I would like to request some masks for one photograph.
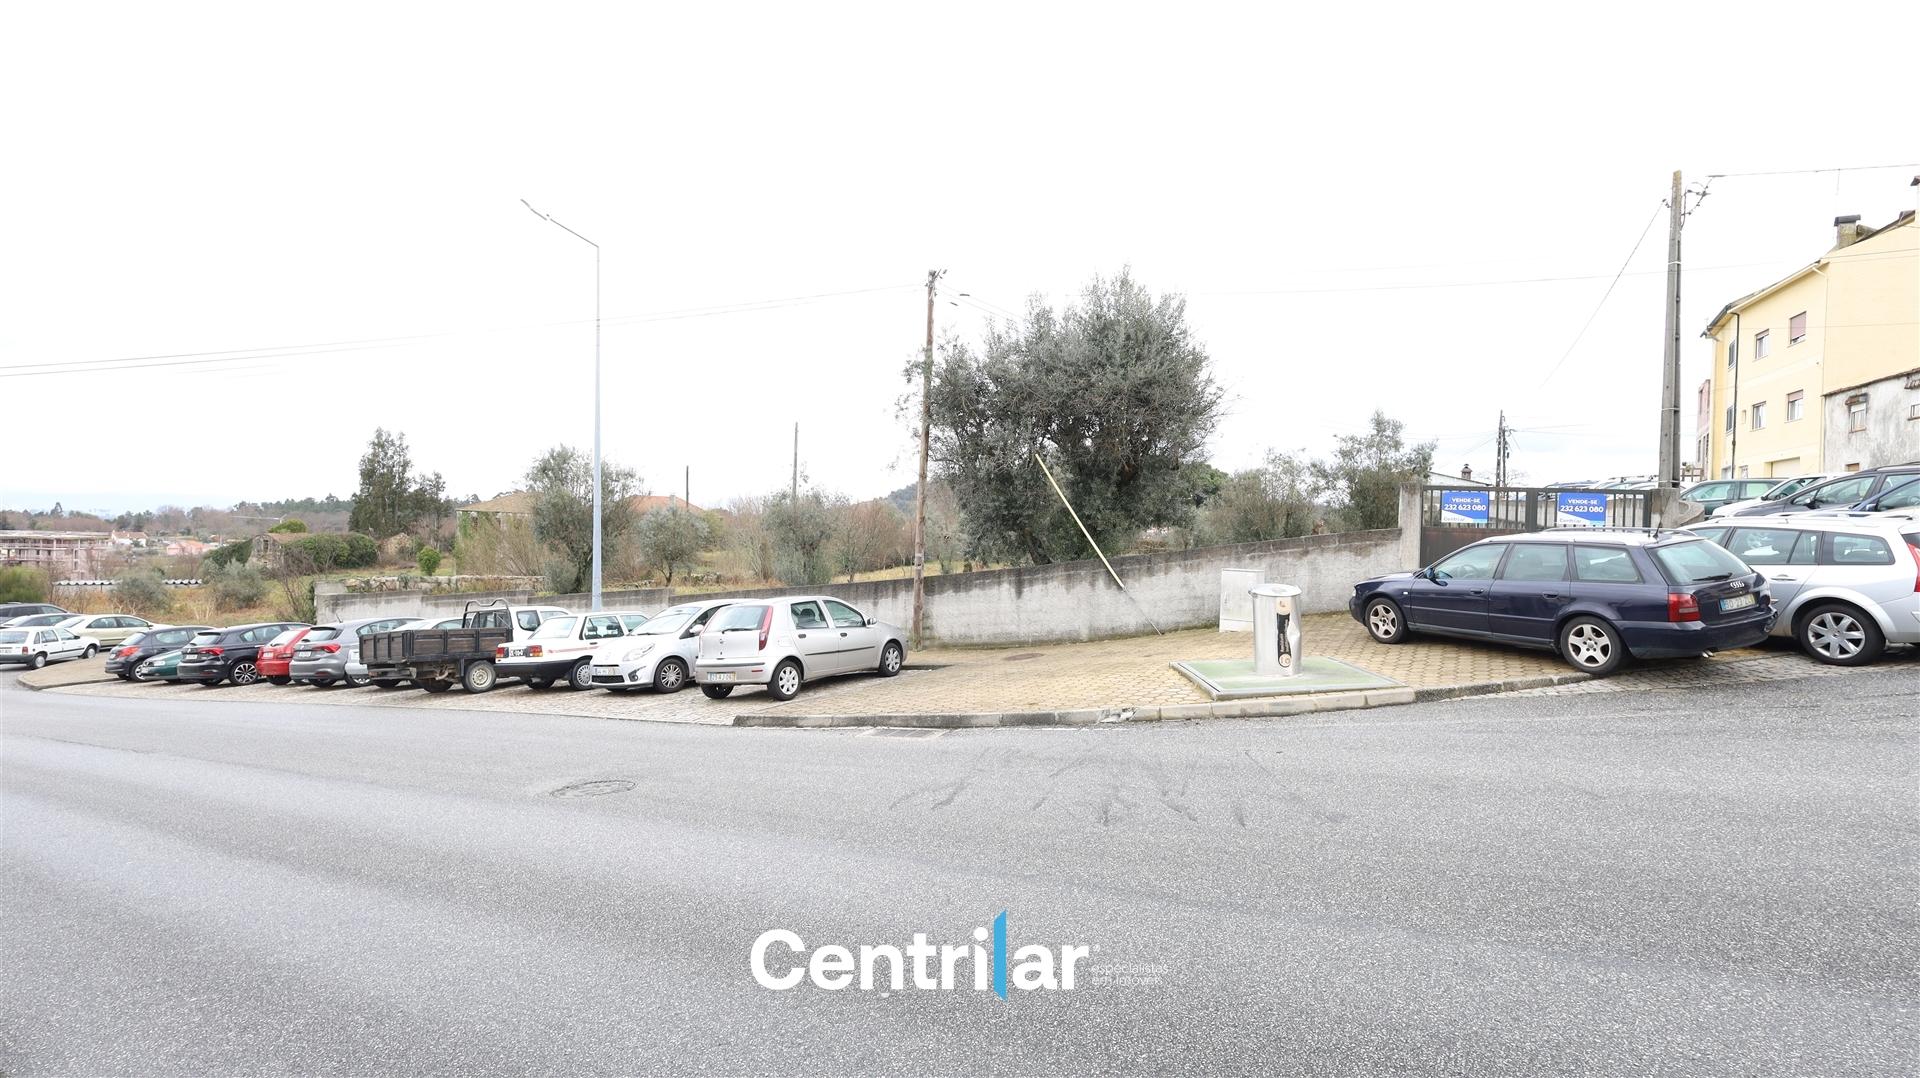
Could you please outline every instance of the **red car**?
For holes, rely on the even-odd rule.
[[[312,628],[303,626],[286,630],[277,635],[266,645],[260,648],[256,660],[256,665],[260,676],[275,685],[291,684],[290,663],[297,644]]]

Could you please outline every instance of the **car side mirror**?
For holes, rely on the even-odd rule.
[[[871,617],[867,617],[865,620],[865,625],[870,627],[875,625],[877,623],[875,618]]]

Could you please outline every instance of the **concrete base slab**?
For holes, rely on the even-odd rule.
[[[1176,661],[1172,666],[1215,701],[1353,691],[1398,687],[1399,682],[1339,660],[1318,656],[1309,656],[1302,661],[1300,673],[1289,677],[1278,677],[1256,673],[1252,659]]]

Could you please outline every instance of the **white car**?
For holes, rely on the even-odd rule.
[[[534,689],[543,689],[563,681],[574,689],[592,688],[590,666],[600,656],[614,653],[630,631],[644,625],[649,615],[639,611],[603,611],[589,614],[565,614],[545,620],[526,638],[496,648],[494,665],[498,678],[518,678]]]
[[[1772,635],[1793,637],[1815,660],[1834,665],[1861,665],[1877,660],[1888,643],[1920,644],[1920,520],[1899,513],[1881,515],[1850,512],[1831,515],[1819,513],[1745,517],[1699,523],[1682,529],[1712,540],[1766,576],[1778,613]]]
[[[1767,488],[1756,496],[1727,502],[1713,507],[1707,513],[1708,517],[1728,516],[1768,501],[1786,499],[1813,485],[1838,477],[1844,473],[1813,473],[1784,479]],[[1732,483],[1740,481],[1721,481]]]
[[[701,632],[717,612],[732,604],[733,600],[708,600],[671,607],[656,614],[644,624],[629,633],[624,644],[597,658],[591,668],[592,685],[620,692],[651,686],[659,693],[675,693],[691,682]]]
[[[92,637],[103,646],[119,644],[132,635],[153,627],[153,623],[135,616],[122,614],[104,614],[100,615],[75,615],[57,624],[78,635]]]
[[[0,629],[0,662],[25,664],[32,669],[39,669],[52,662],[74,659],[90,659],[102,648],[98,639],[77,635],[62,626]]]
[[[713,699],[725,698],[740,684],[763,685],[778,700],[792,699],[806,681],[845,674],[873,671],[886,678],[899,674],[906,654],[906,634],[898,627],[872,619],[842,600],[827,596],[789,596],[768,600],[740,601],[719,612],[700,635],[695,674],[704,694]]]

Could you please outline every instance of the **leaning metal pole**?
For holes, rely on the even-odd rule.
[[[1111,577],[1123,593],[1127,595],[1157,635],[1165,635],[1137,598],[1132,595],[1084,524],[1045,464],[1039,453],[1035,451],[1034,456],[1048,482],[1102,562]]]

